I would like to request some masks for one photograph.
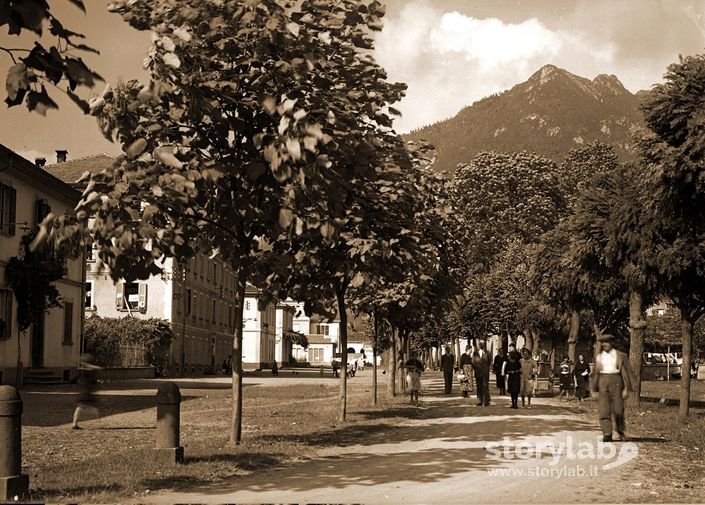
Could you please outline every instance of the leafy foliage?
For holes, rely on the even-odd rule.
[[[293,331],[288,331],[283,334],[283,338],[291,342],[292,344],[301,346],[303,349],[307,349],[309,345],[308,339],[306,335],[300,332],[291,330]]]
[[[115,366],[120,364],[121,345],[137,345],[145,347],[148,365],[155,367],[157,375],[163,375],[168,367],[168,356],[169,346],[174,336],[171,326],[166,320],[156,318],[140,319],[131,317],[117,318],[102,318],[98,316],[93,316],[86,319],[84,330],[84,335],[87,351],[93,353],[96,359],[96,363],[102,366]]]
[[[87,66],[81,58],[74,55],[75,51],[98,53],[98,51],[79,41],[85,38],[82,34],[69,30],[52,13],[48,0],[25,0],[19,1],[3,0],[0,6],[0,27],[7,26],[9,35],[20,36],[29,31],[39,38],[44,34],[47,23],[49,33],[56,38],[56,44],[46,47],[36,40],[32,49],[0,47],[0,49],[9,55],[13,63],[6,74],[7,105],[11,107],[24,103],[30,111],[35,111],[43,115],[50,109],[59,107],[47,92],[47,85],[57,86],[63,82],[68,83],[64,93],[86,114],[89,109],[89,104],[76,93],[76,89],[80,86],[91,88],[102,78]],[[84,13],[85,7],[83,0],[68,0]]]
[[[61,306],[60,295],[54,283],[66,275],[66,261],[63,255],[47,248],[31,250],[30,246],[37,232],[35,231],[22,237],[19,256],[11,257],[5,269],[5,280],[12,290],[17,301],[17,318],[19,331],[25,331],[34,322],[40,319],[43,313],[52,308]]]
[[[464,210],[467,223],[471,231],[469,254],[479,270],[487,270],[493,259],[506,245],[509,240],[515,238],[527,243],[537,243],[541,235],[555,226],[565,207],[565,203],[561,193],[557,165],[553,161],[526,152],[512,154],[490,153],[485,152],[477,155],[470,164],[459,166],[455,176],[455,194],[458,207]]]

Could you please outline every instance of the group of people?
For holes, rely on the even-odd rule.
[[[628,356],[614,347],[614,336],[606,334],[599,336],[600,350],[595,357],[595,367],[592,374],[584,355],[580,355],[572,370],[567,357],[560,366],[561,396],[568,393],[572,383],[576,388],[576,397],[581,401],[588,395],[588,388],[597,398],[599,420],[605,443],[612,441],[614,426],[621,440],[627,440],[625,429],[624,401],[632,387]],[[476,350],[469,346],[461,357],[458,376],[463,396],[468,398],[473,390],[473,382],[477,385],[478,406],[490,406],[490,371],[494,372],[499,395],[504,395],[508,392],[511,398],[511,408],[518,408],[518,400],[521,396],[523,407],[531,408],[531,399],[535,392],[539,365],[526,347],[518,351],[515,345],[510,344],[506,357],[502,350],[492,361],[491,355],[486,349],[486,342],[480,339]],[[407,371],[406,380],[412,403],[418,403],[421,386],[420,375],[425,367],[413,352],[411,358],[402,365]],[[455,364],[455,359],[448,345],[440,361],[444,377],[445,394],[451,394]]]
[[[489,406],[491,401],[490,388],[490,373],[494,372],[498,391],[500,395],[504,395],[508,392],[512,400],[511,408],[518,408],[518,400],[521,395],[523,406],[530,408],[532,397],[534,393],[538,366],[528,349],[524,348],[521,353],[517,351],[515,344],[510,344],[507,356],[501,349],[493,360],[484,340],[479,340],[475,349],[471,346],[467,346],[464,354],[460,357],[458,375],[463,397],[469,397],[476,383],[478,406]],[[447,346],[446,352],[441,359],[441,366],[444,376],[445,394],[452,394],[453,375],[455,370],[455,358]]]

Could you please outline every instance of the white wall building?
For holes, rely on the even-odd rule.
[[[63,182],[0,144],[0,384],[16,384],[18,378],[53,381],[66,381],[75,379],[81,350],[82,332],[85,264],[83,257],[67,262],[67,274],[55,283],[63,306],[48,311],[25,332],[19,332],[17,317],[17,303],[15,295],[5,279],[5,269],[12,257],[18,256],[22,237],[33,230],[48,212],[59,214],[71,212],[80,198],[80,193]]]
[[[167,259],[163,265],[164,274],[132,282],[120,281],[114,284],[110,277],[108,268],[93,251],[86,260],[85,307],[87,316],[115,317],[162,318],[170,323],[175,335],[171,345],[169,358],[171,374],[199,374],[219,371],[232,352],[232,345],[234,330],[234,306],[236,283],[234,271],[219,258],[211,258],[205,255],[199,255],[181,264],[172,259]],[[98,155],[64,162],[48,166],[46,170],[69,183],[75,184],[84,171],[99,172],[112,164],[113,159],[105,155]]]

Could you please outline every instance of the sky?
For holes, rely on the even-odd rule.
[[[631,92],[647,89],[661,80],[669,63],[677,62],[678,56],[705,53],[705,0],[386,0],[385,28],[376,36],[375,58],[387,71],[390,80],[408,84],[407,96],[397,107],[404,114],[395,123],[396,131],[403,133],[452,116],[475,101],[524,81],[543,65],[550,63],[583,77],[592,78],[599,74],[615,74]],[[42,155],[52,163],[55,149],[68,149],[70,159],[100,153],[117,154],[121,149],[102,137],[93,118],[85,116],[67,100],[59,100],[60,111],[49,111],[46,118],[19,107],[10,109],[0,103],[0,142],[31,160]],[[87,56],[86,61],[110,83],[135,78],[146,79],[141,64],[149,46],[149,35],[132,29],[117,16],[106,12],[107,0],[87,0],[88,13],[84,15],[66,0],[52,0],[51,5],[67,27],[85,34],[89,43],[101,51],[100,56]],[[17,38],[0,31],[0,46],[17,47]],[[4,75],[11,63],[8,57],[0,52],[0,75]],[[91,92],[100,93],[104,85],[100,84]]]

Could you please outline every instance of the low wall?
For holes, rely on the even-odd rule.
[[[147,379],[155,377],[155,369],[152,367],[137,367],[135,368],[105,368],[101,369],[99,375],[100,379],[107,380],[138,379]]]

